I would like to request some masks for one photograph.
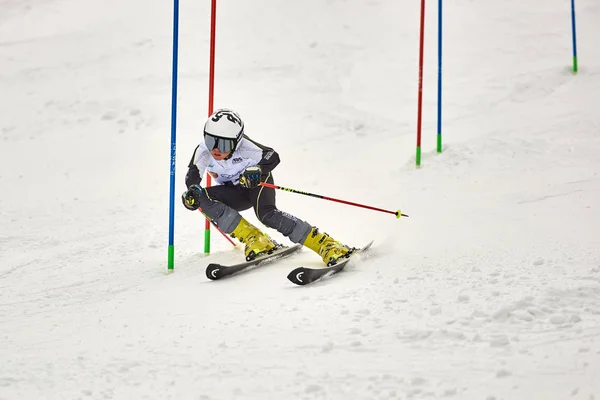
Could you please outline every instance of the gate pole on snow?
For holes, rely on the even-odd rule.
[[[212,0],[211,5],[211,18],[210,41],[209,81],[208,116],[209,116],[213,113],[214,103],[215,54],[216,32],[216,7],[217,3],[216,0]],[[205,222],[204,247],[204,253],[210,253],[210,244],[211,232],[210,230],[211,224],[207,218]],[[211,176],[207,172],[206,177],[206,187],[211,187]]]
[[[174,212],[175,190],[176,145],[176,125],[177,103],[177,86],[178,64],[178,44],[179,22],[179,0],[174,0],[173,33],[173,48],[172,71],[172,96],[171,119],[171,145],[170,168],[170,196],[169,219],[168,254],[168,272],[173,272],[174,266]]]
[[[577,54],[576,35],[576,28],[575,5],[575,0],[571,0],[571,14],[572,30],[573,52],[573,72],[577,74],[578,68]]]
[[[423,49],[424,45],[424,25],[425,21],[424,17],[425,11],[425,0],[421,0],[421,11],[420,34],[419,59],[419,74],[418,87],[418,99],[417,122],[417,137],[416,160],[416,166],[419,167],[421,163],[421,140],[422,118],[422,109],[423,87],[423,63],[424,53]]]
[[[438,94],[437,99],[438,103],[437,124],[437,152],[440,153],[442,152],[442,4],[443,0],[438,0]]]

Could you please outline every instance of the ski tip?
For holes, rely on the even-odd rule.
[[[212,280],[216,280],[220,278],[220,271],[221,265],[212,263],[207,266],[206,271],[206,275],[208,279]]]
[[[372,240],[367,243],[367,244],[362,247],[358,249],[357,248],[357,253],[360,253],[365,251],[371,248],[374,243],[374,240]]]
[[[291,282],[297,285],[305,285],[309,283],[311,283],[304,277],[306,270],[302,267],[298,267],[290,272],[287,277]]]

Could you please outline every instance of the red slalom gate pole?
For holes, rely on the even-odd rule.
[[[216,27],[216,14],[217,0],[212,0],[211,5],[211,18],[210,41],[209,79],[208,110],[209,117],[213,113],[214,91],[215,69]],[[204,253],[210,253],[210,244],[211,232],[210,230],[211,224],[207,218],[205,224],[204,247]],[[212,183],[210,174],[206,174],[206,186],[210,187]],[[222,232],[221,232],[224,236],[226,235]],[[225,237],[229,240],[229,237]]]
[[[235,247],[237,246],[235,242],[233,242],[229,236],[224,232],[215,224],[213,223],[212,225]],[[207,217],[206,219],[206,223],[209,224],[211,223],[209,219]],[[199,208],[198,210],[201,212],[203,211]],[[210,224],[209,227],[210,229]]]
[[[418,102],[417,121],[417,137],[416,160],[416,166],[420,168],[421,162],[421,141],[422,119],[423,84],[423,74],[424,52],[424,37],[425,15],[425,0],[421,0],[421,10],[420,33],[419,58]]]
[[[301,194],[313,197],[327,200],[341,203],[354,206],[382,212],[387,213],[394,214],[397,218],[404,217],[409,217],[408,215],[401,213],[401,210],[393,211],[356,203],[320,195],[306,192],[294,189],[287,188],[271,184],[265,182],[261,182],[260,185],[264,187],[281,190],[293,193]]]

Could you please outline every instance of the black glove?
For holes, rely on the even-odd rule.
[[[188,188],[188,190],[182,194],[182,199],[184,206],[188,209],[193,211],[198,209],[200,204],[199,204],[202,193],[202,188],[198,185],[193,185]]]
[[[240,183],[243,187],[251,189],[257,187],[261,183],[261,179],[262,171],[259,165],[248,167],[242,172],[240,179]]]

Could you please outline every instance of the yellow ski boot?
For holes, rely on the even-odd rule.
[[[230,236],[239,240],[240,242],[245,244],[245,248],[244,250],[247,261],[251,261],[259,255],[267,253],[277,246],[268,236],[243,218],[242,218],[237,227],[231,232]]]
[[[313,227],[304,242],[303,245],[314,251],[322,257],[324,263],[329,266],[336,264],[339,258],[343,258],[350,251],[349,247],[343,245],[329,236],[327,233],[320,233],[316,227]]]

